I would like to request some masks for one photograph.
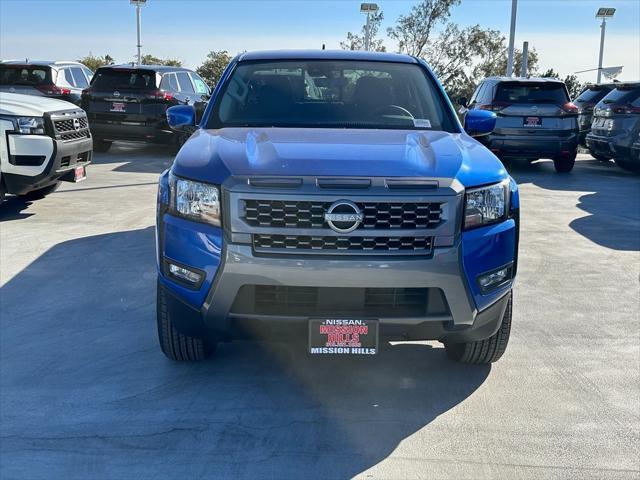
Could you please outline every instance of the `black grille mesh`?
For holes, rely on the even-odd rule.
[[[255,251],[296,251],[302,253],[308,252],[319,253],[350,253],[361,252],[368,253],[385,252],[396,252],[404,254],[421,254],[426,255],[431,252],[432,242],[432,237],[377,237],[355,236],[317,236],[253,234],[253,243]]]
[[[259,227],[282,228],[328,228],[323,217],[331,205],[330,202],[291,201],[269,200],[245,200],[245,208],[244,219],[250,226]],[[356,202],[364,216],[363,222],[357,229],[406,229],[433,228],[440,224],[442,211],[441,203],[381,202]]]

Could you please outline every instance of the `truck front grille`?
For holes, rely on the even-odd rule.
[[[318,236],[263,234],[253,234],[253,247],[256,252],[273,253],[295,253],[356,254],[360,253],[369,254],[430,255],[432,248],[432,238],[411,236],[403,237],[377,237],[355,236]]]
[[[90,137],[90,133],[88,121],[86,114],[83,110],[78,110],[74,111],[68,111],[58,112],[51,114],[52,136],[56,139],[65,142],[69,142],[86,139]]]
[[[244,219],[247,224],[253,227],[284,228],[327,228],[324,216],[332,202],[263,200],[244,200]],[[441,203],[431,202],[427,203],[399,202],[388,203],[384,202],[356,202],[364,216],[362,224],[357,229],[410,229],[433,228],[441,224],[442,208]]]
[[[425,317],[429,315],[444,315],[449,311],[441,289],[434,288],[373,288],[351,287],[347,288],[259,285],[244,285],[238,292],[231,310],[232,314],[243,315],[312,316],[325,316],[330,317],[338,315],[379,318],[390,317]]]

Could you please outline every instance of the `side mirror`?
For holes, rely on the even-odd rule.
[[[476,137],[488,135],[494,130],[497,117],[494,112],[483,110],[469,110],[464,119],[464,129],[471,137]]]
[[[463,96],[458,98],[458,104],[462,106],[463,107],[467,107],[468,105],[468,99],[465,97]]]
[[[167,109],[166,115],[169,126],[172,130],[183,133],[192,133],[196,127],[196,113],[195,108],[191,105],[177,105]]]

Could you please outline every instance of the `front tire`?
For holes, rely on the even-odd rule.
[[[106,153],[110,149],[113,142],[111,141],[98,139],[94,139],[93,142],[93,151],[100,153]]]
[[[157,327],[160,346],[163,353],[170,359],[176,361],[200,361],[209,357],[215,349],[215,345],[203,339],[185,335],[176,330],[172,323],[170,315],[167,306],[165,287],[158,281],[157,286]]]
[[[570,154],[566,156],[560,156],[553,159],[555,169],[557,173],[568,173],[573,169],[577,155],[577,151],[575,151]]]
[[[29,200],[36,200],[41,199],[50,194],[56,191],[59,187],[62,182],[58,181],[53,184],[46,187],[31,191],[24,194],[20,196]]]
[[[477,341],[460,343],[445,343],[446,354],[452,359],[458,362],[468,364],[488,364],[493,363],[500,359],[506,350],[510,334],[512,318],[512,295],[511,293],[503,316],[501,325],[497,332],[492,336],[486,339]]]

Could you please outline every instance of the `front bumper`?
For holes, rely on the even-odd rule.
[[[160,280],[166,288],[168,308],[176,328],[185,334],[198,337],[210,336],[220,339],[234,338],[239,325],[249,325],[254,332],[256,323],[264,326],[285,325],[292,331],[306,328],[306,319],[316,316],[312,310],[303,315],[256,315],[233,312],[233,305],[243,285],[326,287],[334,289],[359,287],[370,288],[432,288],[442,291],[448,308],[444,311],[420,316],[387,316],[379,318],[381,334],[414,339],[436,339],[444,341],[471,341],[489,337],[499,328],[512,285],[511,281],[486,295],[479,293],[476,276],[506,264],[513,264],[515,269],[518,235],[517,217],[498,224],[473,230],[459,235],[452,246],[435,248],[431,257],[421,259],[402,257],[313,257],[301,255],[266,256],[254,253],[251,245],[232,243],[225,240],[221,229],[188,221],[162,213],[158,228],[159,262],[169,259],[184,265],[196,267],[207,274],[201,289],[194,291],[166,277],[160,268]]]
[[[23,195],[32,191],[42,189],[59,181],[67,175],[71,175],[74,169],[79,166],[86,166],[91,163],[93,142],[91,136],[83,139],[69,142],[50,139],[53,143],[53,152],[46,162],[44,169],[38,168],[38,173],[32,175],[16,173],[17,169],[12,172],[3,172],[2,177],[8,192],[17,195]],[[19,151],[9,151],[10,156],[22,155]]]
[[[502,158],[529,158],[533,159],[544,158],[552,158],[557,156],[570,154],[577,150],[579,135],[577,131],[569,134],[555,135],[512,135],[493,133],[487,137],[483,142],[490,150]]]

